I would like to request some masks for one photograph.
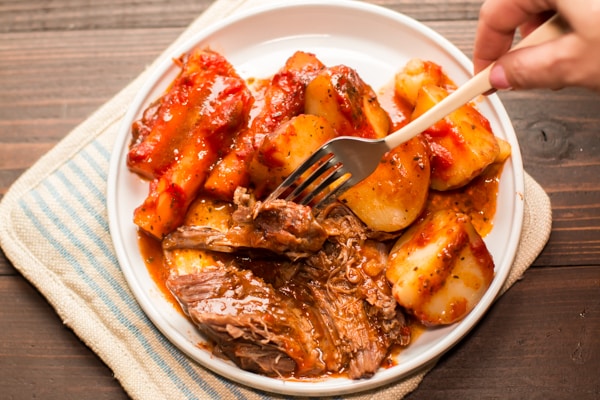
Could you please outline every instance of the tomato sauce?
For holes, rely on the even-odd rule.
[[[183,313],[178,302],[166,286],[166,282],[169,276],[170,271],[164,259],[161,242],[155,238],[139,230],[138,233],[138,243],[141,255],[142,255],[146,269],[162,294],[176,309]]]
[[[499,183],[502,170],[502,164],[494,164],[478,177],[465,187],[455,190],[444,192],[431,191],[427,202],[426,209],[431,212],[442,209],[451,209],[469,215],[475,228],[483,238],[493,229],[493,219],[496,212]],[[167,300],[177,309],[181,311],[180,305],[167,288],[166,281],[169,276],[169,268],[165,264],[160,241],[140,231],[138,235],[139,247],[147,270],[159,289]]]
[[[489,167],[478,177],[466,186],[462,188],[443,192],[435,191],[430,191],[425,212],[432,212],[443,209],[450,209],[469,215],[475,228],[482,237],[486,236],[493,228],[493,219],[496,212],[498,188],[503,164],[494,164]],[[160,241],[140,230],[138,237],[139,248],[146,268],[162,294],[173,306],[183,314],[181,307],[166,285],[170,272],[164,258]],[[384,87],[378,94],[378,99],[381,105],[389,114],[391,123],[390,130],[396,130],[408,123],[412,112],[411,106],[399,100],[394,94],[393,83]],[[267,80],[252,79],[248,81],[255,99],[251,112],[252,119],[264,104],[264,92]],[[389,355],[382,363],[382,368],[389,368],[396,364],[396,356],[403,348],[393,348]],[[414,340],[428,328],[412,320],[410,324],[412,340]]]
[[[394,83],[392,82],[384,86],[378,93],[378,100],[382,108],[387,111],[387,112],[390,117],[390,131],[392,132],[399,129],[409,122],[412,111],[412,107],[406,102],[401,100],[395,95],[394,88]]]
[[[493,224],[493,219],[496,212],[499,183],[502,170],[503,164],[493,164],[486,169],[481,175],[476,178],[466,186],[459,189],[441,192],[435,191],[430,192],[426,208],[429,211],[435,211],[443,209],[449,209],[469,215],[472,223],[479,234],[484,237],[492,230]]]
[[[458,189],[443,192],[431,190],[429,196],[426,208],[428,212],[444,209],[451,209],[469,215],[472,223],[480,236],[485,237],[492,229],[494,216],[496,212],[496,201],[503,164],[492,164],[483,173],[467,185]],[[381,105],[390,115],[391,125],[391,131],[399,129],[410,121],[412,110],[411,105],[397,97],[394,90],[394,82],[390,82],[378,92],[378,99]],[[485,123],[489,128],[489,122],[481,116]],[[448,127],[444,130],[447,134]]]

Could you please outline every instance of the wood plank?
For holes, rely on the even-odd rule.
[[[592,399],[600,394],[600,383],[597,378],[597,372],[600,368],[600,337],[596,333],[600,331],[600,270],[596,267],[577,267],[573,268],[540,268],[527,271],[524,278],[500,298],[476,328],[457,346],[443,357],[434,370],[429,373],[417,390],[407,399],[533,398],[563,398]],[[21,278],[0,276],[0,324],[3,328],[0,332],[0,386],[8,397],[58,399],[83,397],[89,399],[126,398],[119,385],[112,377],[110,370],[58,320],[52,309],[46,304],[37,291]]]
[[[183,28],[166,28],[161,30],[141,29],[98,31],[38,32],[0,33],[0,92],[0,196],[6,193],[11,184],[45,152],[50,149],[99,107],[115,95],[146,68],[167,46],[181,34]],[[0,256],[0,274],[9,271],[6,260]],[[157,35],[153,41],[146,40],[151,35]]]
[[[600,395],[600,381],[597,374],[600,369],[600,336],[596,334],[600,328],[600,268],[590,267],[532,269],[526,272],[524,278],[502,296],[471,334],[444,357],[438,365],[425,378],[421,386],[406,400],[437,399],[597,399]]]
[[[600,150],[600,142],[597,135],[597,128],[600,124],[600,116],[597,111],[598,95],[581,89],[567,89],[559,92],[547,91],[540,91],[505,93],[500,94],[517,133],[525,170],[533,176],[549,194],[553,207],[553,229],[550,242],[534,265],[598,265],[600,258],[600,180],[600,159],[597,155]]]
[[[0,48],[0,128],[3,132],[0,145],[6,151],[5,145],[40,143],[40,148],[50,148],[98,107],[108,100],[146,67],[180,33],[181,29],[162,29],[158,35],[152,30],[121,30],[41,33],[13,33],[0,35],[9,44]],[[550,244],[535,265],[584,265],[600,261],[600,182],[596,179],[600,174],[599,143],[596,130],[600,120],[596,107],[597,95],[581,90],[569,90],[557,92],[536,92],[502,93],[501,97],[514,124],[519,140],[526,170],[550,193],[554,208],[554,230]],[[468,52],[474,28],[473,21],[466,27],[460,22],[438,22],[429,24]],[[5,160],[0,167],[0,194],[5,193],[9,186],[20,173],[35,161],[37,152],[32,153],[17,166],[7,167]],[[148,41],[153,32],[158,39]]]
[[[59,318],[34,287],[19,276],[0,276],[0,327],[0,388],[2,388],[2,398],[9,399],[39,398],[44,399],[127,399],[127,397],[120,385],[114,378],[111,370],[87,347],[78,338],[69,328],[62,324]]]
[[[112,29],[128,28],[132,29],[145,28],[185,27],[198,15],[203,12],[212,1],[208,0],[184,0],[169,2],[168,12],[165,12],[165,2],[160,0],[148,0],[143,2],[132,0],[106,0],[99,2],[83,2],[79,0],[57,0],[49,2],[42,0],[29,1],[11,0],[1,0],[0,5],[0,32],[62,31]]]
[[[213,1],[207,0],[198,1],[188,0],[169,2],[168,12],[165,12],[165,2],[160,0],[149,0],[142,2],[130,0],[105,0],[101,2],[82,2],[78,0],[56,0],[51,2],[40,0],[33,1],[3,0],[0,3],[0,32],[63,31],[113,29],[133,29],[179,27],[187,26],[194,18],[202,13]],[[408,0],[379,0],[370,2],[405,14],[422,21],[475,20],[478,16],[481,0],[450,0],[442,2],[438,1]]]
[[[0,47],[0,125],[3,141],[29,141],[33,140],[57,142],[95,110],[117,93],[139,74],[181,33],[182,29],[166,29],[161,31],[156,40],[148,41],[146,37],[155,32],[150,30],[135,30],[96,32],[90,31],[80,32],[28,33],[6,34],[0,36],[7,45]]]
[[[53,147],[53,143],[5,143],[0,149],[0,170],[7,169],[23,169],[27,168],[37,161],[42,156],[46,153]]]
[[[500,94],[517,131],[526,170],[546,188],[553,202],[554,227],[550,242],[523,279],[504,295],[470,335],[439,362],[410,399],[485,398],[563,398],[594,399],[600,397],[597,375],[599,368],[600,294],[600,191],[597,128],[600,124],[595,94],[573,89],[558,92],[540,91]],[[32,1],[0,0],[0,200],[11,183],[34,161],[41,150],[52,146],[142,71],[212,0],[171,1],[165,14],[165,1],[107,0],[86,3],[79,0]],[[110,399],[127,398],[111,371],[63,324],[42,296],[20,275],[0,251],[0,385],[3,397],[59,399],[70,398]],[[452,41],[470,57],[480,0],[375,0],[380,4],[420,20]],[[8,151],[9,147],[27,153],[21,158]]]

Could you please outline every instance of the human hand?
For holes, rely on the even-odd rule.
[[[558,89],[569,86],[585,87],[600,92],[600,0],[486,0],[481,8],[474,50],[474,72],[478,72],[496,60],[496,65],[491,69],[490,82],[495,89],[520,89],[543,88]],[[511,46],[514,34],[518,28],[524,37],[537,27],[550,15],[557,11],[568,22],[572,31],[559,38],[540,45],[521,49],[507,53]]]

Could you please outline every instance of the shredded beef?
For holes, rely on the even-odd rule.
[[[221,231],[212,227],[202,226],[182,226],[163,240],[163,247],[167,249],[182,248],[195,248],[226,252],[244,251],[248,249],[258,249],[267,250],[279,254],[284,254],[288,257],[294,259],[304,257],[319,250],[328,236],[324,228],[315,220],[311,208],[282,200],[277,200],[265,203],[255,201],[253,197],[245,191],[237,189],[235,196],[236,210],[233,214],[233,224],[227,231]]]
[[[171,239],[178,245],[167,244],[164,249],[167,257],[178,248],[192,247],[204,251],[222,251],[223,242],[234,255],[229,262],[211,266],[190,274],[172,274],[167,285],[200,331],[215,343],[216,350],[231,359],[242,368],[268,375],[286,377],[309,377],[332,373],[344,373],[353,379],[370,377],[377,371],[393,346],[406,346],[411,338],[404,315],[394,299],[383,272],[388,249],[385,244],[370,239],[365,227],[348,209],[339,203],[334,203],[315,218],[301,206],[283,201],[267,204],[254,201],[248,192],[237,192],[233,226],[242,227],[246,234],[258,236],[259,240],[241,237],[235,228],[222,233],[219,241],[199,246],[195,239],[191,245],[180,236],[182,232],[192,232],[197,227],[187,227]],[[273,254],[254,259],[246,253],[234,254],[242,248],[251,248],[258,244],[260,249],[267,249]],[[275,242],[266,247],[261,244]]]

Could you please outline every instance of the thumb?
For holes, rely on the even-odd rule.
[[[502,56],[491,69],[490,76],[490,82],[493,87],[500,90],[513,89],[525,89],[542,88],[559,89],[574,84],[579,54],[579,47],[572,43],[574,38],[567,35],[549,42],[512,51]]]

